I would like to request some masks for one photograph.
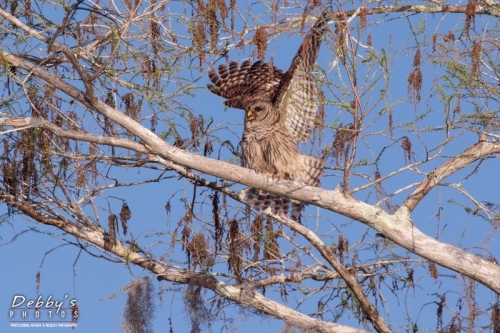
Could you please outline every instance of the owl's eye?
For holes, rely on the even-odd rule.
[[[257,112],[259,112],[263,110],[262,107],[257,106],[257,108],[256,106],[254,110]]]

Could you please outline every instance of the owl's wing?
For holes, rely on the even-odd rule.
[[[223,64],[218,67],[218,74],[214,68],[209,71],[209,77],[213,84],[206,85],[210,91],[226,99],[225,104],[226,106],[234,108],[244,109],[250,101],[257,100],[271,101],[272,97],[275,96],[279,85],[284,75],[284,72],[270,64],[262,61],[258,61],[252,64],[250,60],[246,60],[239,68],[238,62],[234,61],[230,62],[229,66]]]
[[[311,72],[313,66],[317,59],[321,42],[326,29],[326,24],[328,20],[329,12],[325,10],[319,18],[304,39],[295,56],[288,71],[285,74],[280,84],[272,101],[275,106],[282,112],[286,112],[285,118],[285,122],[290,134],[295,141],[304,142],[308,140],[316,117],[319,101],[318,89]]]

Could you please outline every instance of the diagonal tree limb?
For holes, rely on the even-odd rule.
[[[365,331],[329,322],[322,321],[303,314],[268,298],[253,290],[245,291],[241,287],[229,285],[208,274],[201,272],[176,270],[161,262],[146,258],[125,246],[117,240],[113,245],[106,244],[106,235],[104,230],[97,226],[83,226],[72,222],[61,217],[56,218],[39,212],[36,207],[27,202],[21,202],[12,196],[0,190],[0,198],[10,205],[18,209],[31,218],[45,225],[53,226],[82,240],[108,250],[119,258],[125,258],[126,261],[142,267],[156,275],[159,279],[184,284],[194,284],[208,289],[220,296],[233,301],[238,304],[259,310],[274,316],[294,326],[311,331],[322,332],[361,333]]]
[[[489,155],[496,153],[492,151],[492,144],[482,141],[473,145],[455,157],[440,166],[428,175],[426,179],[418,185],[416,189],[408,197],[403,204],[411,213],[422,199],[445,178],[459,170],[464,168],[476,161],[484,158]]]

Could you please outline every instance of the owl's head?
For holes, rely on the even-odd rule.
[[[273,120],[273,111],[272,113],[273,108],[272,104],[267,102],[261,101],[256,102],[252,103],[246,108],[246,121],[250,122],[266,120]]]

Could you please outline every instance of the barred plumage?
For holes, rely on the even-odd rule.
[[[298,153],[296,142],[308,141],[316,117],[319,100],[318,90],[311,73],[311,69],[317,58],[322,37],[326,28],[328,13],[324,12],[317,21],[305,38],[286,73],[263,61],[258,61],[253,64],[248,60],[239,67],[237,62],[219,66],[218,73],[212,69],[209,73],[209,77],[213,84],[207,85],[210,91],[226,99],[225,104],[229,107],[244,109],[246,113],[245,118],[245,126],[242,143],[244,166],[260,173],[265,173],[281,179],[297,180],[311,186],[320,186],[319,178],[323,175],[324,161],[317,157]],[[303,205],[296,201],[291,201],[257,189],[251,188],[243,191],[243,200],[255,209],[264,210],[270,207],[273,213],[287,213],[291,206],[293,215],[299,215]]]

